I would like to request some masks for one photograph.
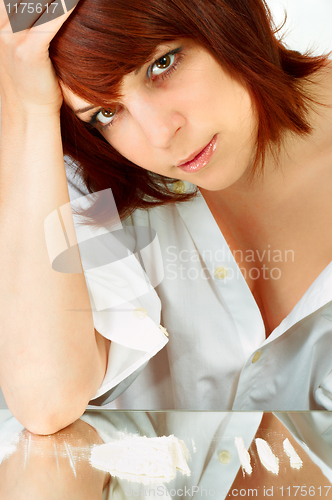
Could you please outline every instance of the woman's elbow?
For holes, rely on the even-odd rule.
[[[53,434],[68,426],[80,418],[86,409],[86,404],[85,402],[78,406],[77,403],[74,407],[68,402],[64,402],[64,404],[57,408],[55,407],[44,410],[36,408],[32,410],[17,409],[9,407],[9,409],[13,415],[29,432],[40,435],[46,435]]]
[[[53,393],[45,395],[45,393],[34,391],[33,394],[20,394],[15,397],[11,394],[6,394],[5,389],[3,392],[9,409],[13,415],[26,429],[32,433],[42,435],[53,434],[66,427],[79,419],[84,412],[91,397],[90,391],[84,390],[77,387],[76,391],[69,391],[67,386],[60,389],[58,386]]]

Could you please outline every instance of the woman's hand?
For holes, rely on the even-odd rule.
[[[37,12],[37,4],[41,10],[41,3],[31,3],[27,4],[36,11],[28,14],[26,10],[22,12],[23,4],[11,5],[12,12],[8,16],[4,2],[0,0],[0,91],[2,104],[10,114],[19,114],[25,111],[30,114],[50,114],[59,113],[62,102],[62,94],[49,55],[49,44],[74,9],[48,22],[53,10],[62,9],[61,3],[42,6],[44,13]],[[20,26],[28,28],[13,34],[11,26]]]

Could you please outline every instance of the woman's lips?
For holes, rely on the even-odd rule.
[[[217,135],[215,135],[207,146],[197,154],[193,158],[188,161],[178,165],[178,168],[188,173],[193,173],[198,171],[207,165],[213,156],[217,146]]]

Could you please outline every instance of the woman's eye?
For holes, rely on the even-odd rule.
[[[151,70],[151,74],[155,76],[157,76],[161,74],[172,66],[174,62],[175,58],[175,54],[166,54],[160,58],[152,65]]]
[[[101,123],[103,124],[107,124],[111,122],[115,115],[117,110],[115,109],[101,109],[96,116],[96,120]]]

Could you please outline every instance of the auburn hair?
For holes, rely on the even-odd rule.
[[[312,130],[306,118],[310,97],[303,91],[303,79],[313,74],[325,64],[327,56],[314,57],[287,49],[279,39],[265,0],[81,0],[78,5],[51,43],[50,54],[57,74],[61,81],[78,96],[96,106],[107,107],[118,95],[120,83],[123,77],[149,61],[158,45],[179,38],[187,37],[195,40],[207,49],[230,75],[243,83],[250,93],[258,118],[258,126],[255,158],[252,166],[257,172],[262,168],[267,147],[280,145],[283,132],[289,130],[299,134],[307,134]],[[64,153],[74,160],[76,171],[82,178],[90,193],[111,187],[120,217],[126,217],[137,208],[146,208],[171,202],[185,201],[191,198],[193,194],[180,194],[173,191],[172,184],[176,181],[138,167],[123,157],[109,145],[96,129],[88,128],[64,103],[61,110],[61,125]],[[105,210],[101,215],[102,220],[108,218]]]

